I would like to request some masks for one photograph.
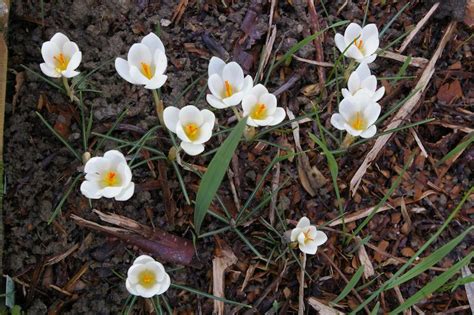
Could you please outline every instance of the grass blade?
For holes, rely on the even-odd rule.
[[[401,313],[404,310],[412,306],[421,300],[427,297],[434,292],[444,284],[451,278],[464,266],[470,263],[471,260],[474,256],[474,252],[470,252],[469,254],[442,274],[435,278],[421,289],[409,298],[402,304],[394,310],[389,313],[389,315]]]
[[[204,297],[209,298],[223,302],[228,304],[242,306],[242,307],[251,308],[251,306],[247,304],[242,303],[229,300],[228,300],[224,298],[218,297],[208,293],[185,286],[173,283],[171,283],[171,287],[175,289],[179,289],[187,291]]]
[[[340,294],[336,297],[337,298],[330,303],[335,304],[344,299],[355,286],[359,281],[363,274],[364,270],[364,266],[362,265],[361,265],[349,282],[347,284]]]
[[[236,150],[246,126],[247,117],[244,117],[234,128],[234,129],[220,147],[210,163],[208,168],[201,181],[197,195],[194,216],[194,223],[196,232],[199,236],[201,226],[206,214],[213,199],[223,179],[235,150]]]
[[[458,144],[454,149],[449,152],[440,160],[434,165],[437,166],[437,167],[444,163],[448,160],[453,157],[458,153],[466,149],[473,141],[474,143],[474,133],[470,133],[467,138],[467,139]]]

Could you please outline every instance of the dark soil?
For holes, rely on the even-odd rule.
[[[209,107],[199,93],[207,85],[204,77],[194,89],[179,98],[186,86],[207,72],[208,59],[213,55],[236,60],[251,74],[255,75],[268,27],[270,4],[265,1],[234,1],[226,7],[219,1],[190,1],[180,21],[168,24],[179,1],[138,0],[108,1],[45,1],[43,14],[39,1],[13,1],[9,31],[10,56],[9,97],[6,110],[5,145],[5,168],[6,176],[4,273],[16,280],[17,303],[30,314],[118,314],[123,308],[128,295],[123,281],[116,274],[124,274],[140,251],[113,238],[79,227],[69,216],[73,214],[99,222],[77,187],[66,201],[58,218],[51,224],[47,222],[81,165],[37,117],[36,109],[52,124],[63,130],[74,147],[81,152],[82,141],[79,111],[65,96],[31,74],[27,74],[19,90],[15,92],[16,73],[24,72],[21,63],[39,73],[40,45],[59,30],[78,44],[84,56],[79,71],[87,72],[127,52],[129,47],[151,31],[159,30],[169,59],[168,80],[162,90],[164,106],[193,104],[202,108]],[[437,121],[414,128],[428,153],[428,158],[423,158],[411,132],[404,130],[393,136],[366,175],[356,195],[350,198],[349,182],[375,140],[367,142],[338,157],[340,190],[348,213],[376,205],[391,186],[412,153],[417,156],[389,201],[404,197],[406,202],[431,189],[432,195],[407,205],[408,209],[421,208],[417,213],[411,212],[412,230],[402,231],[403,222],[399,208],[375,215],[360,235],[376,245],[397,257],[406,258],[409,249],[416,251],[439,228],[472,184],[474,148],[469,146],[444,175],[438,176],[435,164],[461,141],[473,124],[472,47],[464,42],[472,32],[461,21],[437,65],[424,99],[407,123],[435,117]],[[298,307],[298,265],[290,254],[272,264],[259,260],[235,233],[227,232],[217,237],[230,245],[239,261],[227,271],[225,298],[254,305],[258,301],[257,311],[263,314],[276,302],[280,303],[280,314],[295,313]],[[150,226],[155,226],[192,240],[193,207],[186,204],[172,166],[167,167],[167,182],[157,181],[150,167],[143,165],[132,171],[138,191],[129,202],[93,201],[93,208],[123,215]],[[103,92],[85,94],[85,106],[93,111],[93,130],[105,133],[121,112],[129,107],[128,114],[113,135],[118,138],[136,140],[158,123],[150,91],[126,82],[117,75],[111,62],[90,77],[91,87]],[[358,260],[339,233],[326,231],[331,239],[307,263],[308,280],[304,295],[326,301],[334,299],[346,285],[340,274],[327,262],[329,258],[349,280],[359,265]],[[311,198],[299,181],[296,160],[281,162],[280,184],[288,181],[278,195],[277,209],[282,209],[286,219],[297,220],[304,214],[319,226],[338,216],[336,197],[330,181]],[[279,97],[280,104],[298,116],[313,111],[312,99],[322,108],[321,122],[332,132],[329,120],[337,105],[333,87],[322,100],[302,94],[303,88],[318,81],[317,68],[294,60],[289,65],[276,70],[267,86],[274,92],[296,73],[301,77]],[[265,168],[278,153],[278,148],[250,142],[240,144],[233,166],[237,192],[242,204],[248,199]],[[274,21],[278,30],[274,46],[280,54],[311,33],[305,0],[278,1]],[[198,239],[198,255],[202,268],[184,267],[171,272],[171,281],[212,293],[212,260],[216,246],[216,237]],[[451,17],[434,16],[414,39],[404,54],[430,59]],[[319,4],[316,8],[323,26],[346,19],[362,23],[365,5],[362,1],[351,1],[337,14],[344,1],[327,1],[328,16]],[[431,6],[419,0],[402,13],[380,40],[383,47],[412,27],[424,16]],[[165,295],[178,314],[212,313],[213,301],[171,288]],[[456,290],[439,293],[417,306],[429,315],[468,304],[464,286]],[[264,257],[271,256],[271,249],[259,237],[270,233],[257,218],[269,219],[267,206],[242,230]],[[472,202],[468,201],[458,216],[425,255],[461,233],[473,220]],[[380,278],[358,293],[365,298],[400,267],[369,248],[368,253]],[[382,29],[407,1],[383,6],[376,0],[371,2],[367,20]],[[382,113],[409,94],[416,83],[417,78],[383,82],[389,95],[396,92],[389,102],[383,103]],[[441,86],[455,81],[460,83],[464,95],[446,104],[437,98]],[[381,78],[398,74],[402,63],[378,57],[374,71]],[[446,269],[473,249],[470,236],[437,266]],[[406,299],[440,272],[429,271],[399,289]],[[265,135],[264,139],[295,149],[290,127]],[[316,148],[307,133],[320,134],[315,123],[300,124],[303,149]],[[330,179],[330,173],[324,156],[314,150],[308,153],[311,165],[315,165]],[[325,62],[335,60],[334,32],[329,31],[323,44]],[[237,210],[226,178],[218,194],[234,214]],[[191,198],[195,199],[199,179],[195,174],[181,170]],[[271,191],[273,176],[271,171],[252,206],[256,206]],[[381,309],[389,311],[399,304],[394,291],[389,291],[382,300]],[[163,131],[158,140],[148,142],[166,153],[172,145]],[[309,44],[296,54],[301,57],[314,60],[316,46]],[[216,112],[220,125],[232,126],[230,110]],[[212,231],[224,226],[209,216],[204,223],[204,231]],[[211,157],[185,157],[191,163],[206,167]],[[59,291],[81,270],[86,272],[65,293]],[[285,265],[286,270],[276,287],[259,301],[267,288],[278,278]],[[135,308],[137,313],[151,312],[150,306],[140,299]],[[241,290],[248,268],[256,265],[256,269],[247,286]],[[48,264],[49,259],[63,254],[77,245],[77,249],[56,263]],[[347,311],[359,303],[353,295],[343,301]],[[163,200],[163,186],[170,187],[172,203]],[[422,70],[410,66],[406,75],[417,76]],[[95,155],[118,146],[107,140],[105,148]],[[252,23],[243,22],[250,11],[256,17]],[[211,141],[205,150],[218,147],[217,141]],[[328,137],[330,147],[336,149],[335,143]],[[348,224],[348,231],[358,226],[354,223]],[[179,266],[167,264],[169,270]],[[100,139],[91,137],[90,144]]]

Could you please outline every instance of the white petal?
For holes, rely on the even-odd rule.
[[[79,50],[78,52],[74,53],[69,62],[66,70],[68,71],[72,71],[75,70],[79,66],[82,59],[82,54]]]
[[[148,81],[148,82],[145,86],[146,89],[157,89],[163,86],[165,83],[167,79],[167,75],[157,74],[155,74],[152,78],[152,79]]]
[[[117,150],[110,150],[106,152],[105,151],[103,158],[109,161],[110,165],[110,167],[114,168],[118,167],[121,163],[127,163],[125,156],[119,151]]]
[[[243,92],[238,92],[236,93],[235,93],[230,97],[225,98],[222,100],[224,104],[226,104],[228,107],[237,105],[241,102],[243,97],[246,94]]]
[[[291,230],[290,239],[293,243],[294,242],[298,239],[299,234],[302,233],[303,230],[300,228],[295,228]]]
[[[147,35],[141,40],[141,43],[145,45],[149,48],[150,52],[153,53],[157,51],[155,50],[159,50],[165,53],[165,48],[162,42],[158,36],[154,33],[152,32]]]
[[[343,99],[339,105],[339,112],[340,114],[346,122],[350,121],[354,114],[360,110],[360,108],[357,103],[353,101],[355,97],[354,95],[354,97],[345,99]]]
[[[195,144],[188,142],[184,142],[183,140],[180,145],[181,147],[188,155],[195,156],[203,152],[204,150],[204,145],[202,144]]]
[[[192,142],[188,137],[185,132],[181,123],[179,121],[176,127],[176,134],[180,140],[181,139],[183,142],[187,142],[191,143]]]
[[[101,189],[101,193],[104,197],[108,198],[112,198],[120,194],[122,190],[122,187],[116,187],[108,186],[110,187],[105,187]]]
[[[235,93],[241,90],[244,84],[244,74],[242,69],[238,63],[234,62],[230,62],[224,66],[222,74],[222,78],[224,82],[227,81],[231,84],[233,88]]]
[[[78,52],[79,52],[79,49],[76,43],[72,42],[68,41],[70,42],[66,42],[62,48],[60,46],[60,49],[64,55],[65,57],[72,58],[72,56]]]
[[[337,129],[340,130],[344,130],[346,121],[344,120],[343,116],[338,113],[336,113],[331,116],[331,120],[330,121],[333,126]]]
[[[135,264],[135,261],[132,266],[128,269],[127,274],[127,279],[129,279],[131,285],[137,284],[139,280],[138,277],[139,273],[146,269],[145,268],[144,265],[145,267],[146,262],[139,263]]]
[[[361,87],[367,89],[373,93],[375,93],[377,85],[377,81],[375,76],[373,75],[371,75],[361,82]]]
[[[296,227],[298,228],[302,228],[309,227],[310,225],[310,220],[305,216],[301,218],[298,222]]]
[[[55,78],[57,78],[61,77],[61,73],[57,72],[55,68],[46,63],[41,63],[40,66],[41,71],[47,76]]]
[[[130,67],[128,63],[125,59],[121,58],[116,58],[115,63],[115,68],[117,72],[122,78],[130,83],[135,84],[135,80],[134,82],[130,75]]]
[[[149,83],[151,81],[146,77],[145,77],[137,67],[129,63],[130,69],[130,75],[135,84],[141,84],[145,85]]]
[[[378,55],[375,54],[368,56],[364,58],[363,57],[363,62],[370,63],[372,63],[374,60],[375,62],[375,60],[377,56]]]
[[[211,111],[206,109],[202,109],[204,110],[201,110],[201,114],[203,118],[203,122],[205,123],[209,123],[212,127],[213,128],[215,124],[215,114]]]
[[[222,72],[224,67],[226,64],[223,60],[215,56],[213,56],[210,60],[208,68],[208,75],[209,77],[213,75],[214,74],[218,74],[216,75],[222,76]]]
[[[206,97],[207,102],[213,107],[219,109],[223,109],[229,107],[225,104],[219,99],[213,95],[211,94],[207,94]]]
[[[191,105],[187,105],[180,110],[179,115],[179,124],[184,125],[191,123],[195,123],[199,126],[201,126],[203,122],[203,118],[201,114],[201,111],[195,106]]]
[[[76,76],[80,74],[80,72],[72,70],[68,70],[68,69],[66,70],[61,72],[61,75],[67,78],[71,78]]]
[[[152,261],[156,261],[153,258],[147,255],[141,255],[135,259],[133,263],[133,265],[138,264],[145,264]]]
[[[348,88],[349,90],[352,94],[361,88],[361,84],[358,73],[355,71],[353,72],[352,72],[348,80]]]
[[[274,111],[275,112],[277,105],[277,99],[275,95],[268,93],[263,95],[259,97],[259,103],[263,103],[266,106],[267,112],[269,115],[273,115]]]
[[[257,85],[253,87],[249,93],[253,94],[254,95],[259,99],[262,95],[267,94],[269,93],[266,87],[261,84],[257,84]]]
[[[118,201],[124,201],[128,200],[133,196],[134,192],[135,184],[132,182],[130,182],[126,187],[122,189],[122,191],[114,198]]]
[[[49,41],[55,44],[56,44],[59,49],[62,50],[65,44],[66,43],[70,41],[68,37],[65,35],[59,32],[58,31]]]
[[[87,181],[87,180],[81,183],[80,189],[81,193],[87,198],[92,199],[99,199],[103,196],[100,192],[101,187],[100,187],[98,182],[92,181]]]
[[[361,130],[357,130],[353,128],[350,124],[346,123],[345,122],[344,128],[347,132],[353,136],[359,136],[362,132]]]
[[[317,246],[315,242],[310,242],[307,244],[302,244],[300,243],[299,247],[301,251],[307,254],[314,255],[317,251],[318,246]]]
[[[364,80],[371,75],[370,69],[367,64],[368,63],[362,62],[357,68],[355,71],[358,73],[359,77],[359,78],[362,82]]]
[[[208,87],[212,94],[217,98],[222,98],[224,90],[224,83],[222,79],[219,75],[215,74],[214,74],[209,77],[208,82]]]
[[[167,291],[169,288],[171,283],[169,275],[166,273],[164,274],[164,278],[161,282],[160,280],[160,290],[159,290],[155,293],[159,295]]]
[[[355,59],[360,62],[361,62],[364,60],[364,56],[359,49],[352,44],[347,50],[344,56]]]
[[[152,62],[152,56],[149,48],[144,44],[138,43],[134,43],[131,47],[128,53],[127,59],[128,59],[129,64],[137,67],[141,67],[141,63],[145,63],[150,65]]]
[[[155,67],[155,77],[157,74],[161,74],[165,73],[167,66],[167,58],[165,54],[162,50],[156,50],[154,54],[153,59]]]
[[[257,96],[252,93],[253,94],[248,94],[243,97],[242,102],[243,116],[251,115],[250,114],[254,107],[258,102],[258,100]]]
[[[273,115],[273,121],[268,125],[270,126],[274,126],[280,123],[285,119],[286,115],[285,111],[283,108],[279,107],[277,107]]]
[[[352,96],[351,92],[349,92],[349,90],[345,88],[344,87],[341,91],[342,94],[344,98],[347,98]]]
[[[377,28],[376,24],[372,24],[367,24],[362,30],[362,38],[365,42],[366,41],[370,38],[374,37],[378,38],[379,36],[378,28]]]
[[[212,134],[213,125],[210,124],[206,122],[201,125],[200,129],[199,138],[191,142],[194,144],[201,144],[206,142],[211,138]]]
[[[135,285],[132,285],[127,277],[126,282],[126,288],[129,293],[133,295],[138,295],[138,293],[135,288]]]
[[[344,35],[344,39],[347,44],[352,43],[354,40],[355,39],[361,35],[362,31],[362,30],[361,26],[355,23],[350,23],[348,27],[346,29]]]
[[[251,117],[248,117],[247,120],[247,122],[246,122],[248,126],[256,127],[260,126],[256,123],[255,119],[254,121]]]
[[[374,54],[377,50],[379,46],[379,40],[378,36],[373,36],[369,38],[364,42],[364,46],[366,55],[367,56]]]
[[[316,232],[313,238],[316,245],[319,246],[325,243],[328,239],[327,235],[323,232],[321,231],[316,231]]]
[[[364,117],[367,121],[367,126],[369,126],[375,123],[379,116],[381,111],[381,106],[377,103],[370,103],[372,104],[367,104],[367,106],[364,110],[364,114],[363,112]]]
[[[269,116],[264,119],[251,119],[259,126],[268,126],[272,125],[274,118],[273,116]]]
[[[347,46],[347,45],[342,34],[337,33],[334,38],[336,46],[342,54],[342,52],[344,52]]]
[[[244,83],[240,91],[244,93],[245,96],[248,92],[249,93],[253,86],[253,78],[249,75],[247,75],[244,79]]]
[[[164,109],[163,114],[163,118],[165,125],[171,132],[176,133],[176,126],[178,125],[179,119],[179,110],[177,107],[169,106]]]
[[[157,294],[154,292],[153,287],[151,288],[145,288],[142,286],[138,284],[137,286],[136,284],[136,290],[139,296],[146,298],[150,298]]]
[[[104,171],[106,171],[109,167],[110,169],[110,162],[102,157],[91,157],[87,162],[84,167],[84,172],[87,173],[95,173],[100,174]]]
[[[376,91],[372,97],[375,102],[379,101],[383,96],[385,92],[385,88],[383,86],[381,87]]]
[[[376,133],[377,129],[375,125],[373,125],[371,126],[360,134],[361,137],[364,138],[369,138],[373,137]]]
[[[41,53],[43,58],[46,63],[52,66],[56,64],[54,57],[62,52],[61,51],[60,49],[55,43],[51,42],[44,42],[41,48]]]
[[[130,168],[127,164],[126,162],[123,162],[119,164],[116,169],[118,174],[120,175],[121,181],[121,186],[129,186],[127,185],[131,182],[132,176],[131,170]]]

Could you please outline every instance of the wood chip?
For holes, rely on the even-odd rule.
[[[439,44],[430,61],[424,70],[415,88],[417,91],[399,110],[388,125],[385,130],[393,129],[399,127],[402,122],[406,121],[407,118],[412,112],[420,100],[435,70],[435,65],[450,38],[454,32],[456,26],[456,22],[451,22],[448,26]],[[393,134],[387,134],[382,136],[378,137],[373,147],[364,160],[362,164],[352,178],[350,183],[350,187],[353,196],[354,196],[361,181],[368,168],[377,157],[379,153],[385,145],[392,135]]]
[[[404,63],[408,57],[408,56],[403,55],[393,52],[389,51],[385,51],[381,53],[380,52],[379,56],[387,59],[390,59],[398,61]],[[411,59],[409,65],[414,67],[423,68],[428,62],[429,61],[425,58],[419,57],[411,57]]]
[[[466,292],[467,298],[469,302],[471,313],[474,314],[474,282],[468,282],[470,283],[465,283],[464,285]],[[472,274],[468,265],[467,265],[463,267],[462,267],[461,271],[462,273],[462,277],[465,278],[470,277]]]
[[[321,315],[344,315],[345,313],[339,311],[321,302],[317,299],[311,296],[308,300],[309,305]]]
[[[218,246],[216,249],[216,252],[212,262],[213,264],[213,294],[218,297],[225,298],[224,292],[225,284],[225,273],[226,269],[236,263],[238,259],[228,245],[224,243],[225,242],[220,240],[217,242]],[[214,300],[214,313],[216,314],[223,315],[225,310],[223,301]]]
[[[375,273],[370,257],[368,255],[364,245],[360,237],[356,238],[360,245],[358,251],[358,257],[360,262],[364,267],[364,277],[367,279],[374,275]]]

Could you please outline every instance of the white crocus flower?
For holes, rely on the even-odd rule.
[[[93,157],[88,160],[84,168],[85,176],[85,180],[81,185],[80,190],[85,197],[92,199],[98,199],[102,197],[110,198],[114,198],[119,201],[124,201],[130,199],[134,192],[135,184],[131,181],[132,177],[131,170],[124,156],[121,152],[114,150],[110,150],[105,153],[103,157]]]
[[[348,83],[348,89],[344,88],[342,90],[342,95],[346,98],[354,96],[357,92],[363,89],[371,95],[372,99],[376,102],[381,99],[384,94],[385,90],[383,86],[377,89],[377,81],[375,75],[371,75],[371,73],[367,63],[363,62],[357,67],[357,69],[352,72],[349,78]]]
[[[278,124],[284,120],[286,114],[284,109],[280,107],[277,107],[277,101],[276,96],[268,92],[268,91],[262,84],[258,84],[251,89],[244,97],[242,101],[243,113],[244,116],[248,116],[247,124],[254,127],[261,126],[273,126]]]
[[[328,239],[325,233],[317,230],[315,226],[311,225],[309,219],[306,217],[302,217],[299,221],[297,225],[291,232],[291,242],[298,242],[299,249],[304,253],[309,254],[315,254],[318,247],[325,243]]]
[[[126,287],[129,293],[136,296],[140,296],[146,298],[150,298],[156,295],[162,294],[168,290],[171,283],[169,275],[166,272],[162,264],[158,262],[151,257],[146,255],[142,255],[135,259],[132,266],[128,270],[126,282]]]
[[[78,75],[80,72],[75,71],[79,65],[82,59],[82,54],[77,45],[77,44],[69,40],[67,36],[58,32],[51,39],[51,40],[44,43],[41,48],[41,53],[45,62],[40,64],[41,71],[47,76],[55,78],[65,77],[66,78],[71,78]]]
[[[249,75],[245,76],[241,67],[235,62],[226,63],[221,59],[217,57],[212,57],[209,64],[208,71],[208,87],[212,94],[207,94],[207,102],[212,106],[218,109],[221,109],[234,106],[240,103],[245,95],[253,86],[253,78]]]
[[[150,33],[142,39],[141,43],[136,43],[132,45],[128,53],[127,60],[120,58],[116,58],[115,63],[115,68],[120,76],[127,81],[133,84],[144,85],[146,89],[159,89],[166,81],[168,76],[164,75],[167,67],[167,58],[165,54],[165,49],[163,44],[157,35],[153,33]]]
[[[215,117],[214,113],[206,109],[200,110],[196,107],[192,105],[188,105],[180,109],[172,106],[165,108],[163,115],[165,126],[172,132],[176,134],[182,141],[180,145],[183,150],[188,154],[194,156],[204,152],[204,143],[208,141],[212,136],[212,132],[215,122]]]
[[[366,90],[361,90],[352,97],[343,99],[339,105],[339,112],[332,115],[331,120],[331,124],[336,128],[340,130],[346,130],[351,136],[360,136],[364,138],[369,138],[375,135],[377,129],[374,124],[380,115],[381,109],[380,105],[374,101]]]
[[[352,58],[360,62],[372,63],[377,57],[375,53],[379,46],[379,35],[377,27],[375,24],[369,24],[362,28],[362,27],[355,23],[350,23],[345,31],[344,36],[338,33],[335,36],[335,43],[337,47],[341,52],[345,51],[344,55],[347,57]]]

